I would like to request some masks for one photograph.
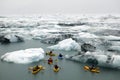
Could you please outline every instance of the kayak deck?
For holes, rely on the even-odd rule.
[[[55,72],[57,72],[61,69],[59,68],[55,69],[54,67],[53,70]]]

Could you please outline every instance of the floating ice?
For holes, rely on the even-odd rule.
[[[92,53],[87,52],[92,56],[93,56],[98,60],[99,64],[97,65],[106,67],[119,68],[120,70],[120,55],[116,55],[114,54],[111,55],[109,54],[110,55],[106,54],[108,55],[102,54],[101,55],[98,51],[97,53],[99,54],[96,54],[96,52]],[[106,53],[107,53],[107,52],[106,51]]]
[[[67,51],[74,50],[79,50],[80,48],[79,44],[75,41],[70,38],[68,39],[64,39],[66,40],[61,41],[56,45],[48,47],[49,48],[57,50],[63,50]]]
[[[108,40],[115,41],[120,41],[120,37],[118,36],[114,36],[111,35],[107,36],[102,36],[102,38],[104,38]]]
[[[10,42],[18,42],[21,41],[19,42],[23,41],[23,38],[14,34],[7,34],[9,35],[5,35],[5,38],[9,39]]]
[[[104,35],[102,38],[108,38],[106,39],[111,40],[113,37],[116,40],[120,40],[120,38],[112,35],[110,36],[105,36],[104,33],[104,30],[119,30],[120,22],[120,16],[118,15],[37,15],[35,16],[5,16],[0,18],[0,34],[6,35],[10,35],[6,37],[8,38],[9,36],[10,42],[16,42],[17,40],[18,39],[14,36],[8,34],[12,34],[16,35],[17,34],[22,35],[22,36],[24,39],[25,40],[29,38],[30,39],[40,39],[44,40],[49,38],[50,35],[53,35],[53,39],[54,37],[55,39],[54,35],[58,34],[59,35],[67,34],[68,33],[74,35],[72,36],[77,35],[77,38],[97,38],[101,36],[97,35],[103,33],[102,35]],[[75,25],[73,26],[65,26],[57,25],[62,22],[63,23],[67,23],[69,25]],[[99,33],[98,34],[96,34],[95,36],[95,33]],[[81,24],[82,22],[82,25],[78,25]],[[101,32],[102,30],[103,32]],[[115,34],[117,34],[116,32]],[[65,37],[64,39],[66,39]]]
[[[76,26],[71,28],[71,30],[78,31],[78,30],[81,31],[86,31],[90,29],[92,27],[84,25],[82,26]]]
[[[83,32],[80,32],[78,35],[82,38],[100,38],[94,34],[87,33]]]
[[[120,46],[111,46],[110,49],[112,50],[119,51],[120,53]]]
[[[110,53],[99,51],[101,52],[97,51],[99,52],[87,52],[83,55],[75,55],[77,56],[71,55],[73,56],[67,55],[65,56],[66,58],[72,60],[81,62],[86,63],[88,59],[96,59],[98,62],[98,66],[107,67],[111,68],[115,68],[120,69],[120,55],[110,54]]]
[[[9,52],[5,54],[2,56],[1,55],[1,60],[9,62],[17,63],[21,63],[22,64],[35,62],[40,60],[44,58],[44,50],[41,48],[29,48],[31,49],[22,50],[11,52]]]

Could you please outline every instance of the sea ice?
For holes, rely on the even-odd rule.
[[[29,49],[21,50],[17,51],[9,52],[1,56],[1,60],[9,62],[17,63],[21,63],[22,64],[35,62],[40,60],[44,58],[44,50],[41,48],[31,48]]]
[[[80,45],[75,41],[71,38],[67,39],[66,39],[62,41],[61,41],[56,45],[48,47],[48,48],[58,50],[63,50],[67,51],[74,50],[80,50]]]

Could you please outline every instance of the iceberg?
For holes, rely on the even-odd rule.
[[[1,60],[3,61],[17,63],[24,64],[29,63],[36,62],[44,58],[44,50],[41,48],[32,48],[28,49],[22,50],[17,51],[9,52],[1,56]]]
[[[23,38],[18,35],[12,34],[7,34],[9,35],[5,35],[5,38],[9,39],[10,42],[22,42],[23,40]]]
[[[22,36],[14,34],[9,34],[5,35],[0,35],[0,43],[4,44],[16,42],[23,42],[24,40],[24,38]]]
[[[24,42],[25,41],[29,39],[35,39],[39,40],[43,43],[54,44],[58,42],[59,41],[69,38],[78,38],[83,40],[90,39],[94,40],[95,38],[98,39],[102,38],[105,39],[112,41],[118,41],[120,40],[119,33],[120,19],[120,15],[115,15],[115,14],[113,15],[45,15],[27,16],[4,16],[0,17],[0,33],[1,37],[3,34],[4,38],[2,40],[4,41],[2,42],[7,42],[11,43],[12,42],[16,42],[23,41],[24,38]],[[71,37],[64,37],[64,34],[70,34],[73,36]],[[53,38],[57,40],[51,41],[54,39],[50,39]],[[117,35],[119,36],[116,36]]]
[[[80,50],[80,45],[75,41],[71,38],[66,39],[61,41],[56,45],[55,45],[48,47],[48,48],[56,50],[63,50],[67,51],[74,50]]]
[[[120,41],[120,37],[118,36],[108,35],[110,36],[102,36],[103,38],[111,41]]]
[[[89,62],[87,61],[91,59],[92,60],[97,60],[98,62],[98,64],[97,65],[102,67],[115,68],[120,69],[120,55],[112,54],[105,52],[100,51],[94,52],[89,52],[89,51],[84,54],[82,55],[67,55],[65,56],[66,58],[67,59],[80,62],[85,63]]]
[[[111,50],[120,52],[120,46],[112,46],[108,49]]]
[[[93,53],[90,53],[88,52],[88,54],[90,54],[91,56],[94,56],[98,60],[99,64],[98,64],[99,66],[103,66],[103,67],[111,67],[111,68],[117,68],[120,69],[120,55],[115,55],[115,54],[112,54],[112,55],[109,54],[109,55],[108,54],[106,55],[106,54],[95,54],[96,52]],[[91,55],[92,54],[92,55]]]
[[[84,32],[80,32],[78,35],[82,38],[100,38],[94,34]]]

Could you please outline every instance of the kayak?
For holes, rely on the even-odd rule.
[[[50,65],[54,63],[52,62],[48,62],[49,65],[50,63]]]
[[[63,57],[58,56],[58,59],[63,59]]]
[[[45,54],[51,56],[55,56],[57,55],[53,53],[51,54],[48,52]]]
[[[89,66],[84,66],[84,70],[89,71],[95,73],[99,73],[100,71],[98,67],[95,68],[91,70]]]
[[[32,70],[36,67],[34,66],[35,67],[30,67],[27,69],[31,70],[32,74],[36,74],[40,71],[45,69],[45,67],[44,67],[40,65],[39,65],[37,70]]]
[[[59,68],[55,69],[54,67],[53,70],[55,72],[57,72],[61,69]]]

